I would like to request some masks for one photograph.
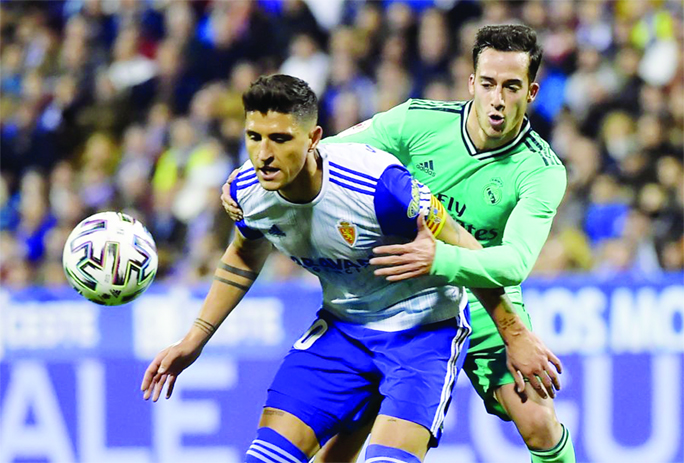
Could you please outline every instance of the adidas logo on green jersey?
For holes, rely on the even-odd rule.
[[[416,164],[417,169],[422,171],[427,174],[433,177],[436,175],[434,168],[433,160],[429,160],[421,163]]]

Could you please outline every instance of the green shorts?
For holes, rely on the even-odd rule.
[[[504,343],[487,311],[477,302],[473,302],[471,297],[471,307],[470,312],[472,332],[470,339],[470,344],[463,368],[475,389],[484,402],[487,412],[497,416],[506,421],[512,420],[494,397],[494,391],[501,386],[515,381],[508,369]],[[522,303],[512,302],[524,323],[531,329],[531,321]]]

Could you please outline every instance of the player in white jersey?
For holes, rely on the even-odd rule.
[[[389,154],[363,155],[371,147],[355,144],[318,147],[323,131],[316,124],[316,97],[305,82],[289,76],[277,75],[258,79],[243,96],[246,114],[246,142],[250,157],[232,186],[232,194],[245,212],[235,237],[223,256],[200,314],[184,339],[160,352],[145,372],[142,387],[145,399],[157,400],[167,382],[167,399],[171,396],[177,376],[195,360],[213,333],[240,301],[257,276],[271,248],[271,243],[321,279],[324,299],[316,321],[292,347],[270,387],[256,437],[245,456],[247,462],[307,462],[333,435],[353,430],[376,415],[365,461],[421,462],[429,446],[437,445],[451,395],[467,346],[469,327],[464,288],[442,285],[440,280],[427,276],[395,284],[373,276],[368,262],[376,245],[409,240],[420,230],[428,230],[447,242],[476,249],[480,244],[449,218],[440,202]],[[500,327],[517,317],[501,290],[476,290]]]
[[[244,219],[236,224],[243,235],[249,238],[266,237],[280,251],[290,257],[296,263],[319,277],[323,291],[323,308],[340,319],[382,331],[397,331],[452,318],[465,308],[467,298],[463,297],[463,288],[439,286],[440,280],[432,277],[410,280],[400,286],[374,276],[368,261],[373,257],[371,249],[379,243],[397,242],[397,238],[415,234],[415,219],[420,209],[430,211],[431,194],[428,188],[414,181],[394,156],[362,144],[341,144],[317,147],[317,154],[322,176],[320,193],[309,203],[295,203],[288,201],[279,192],[262,189],[251,161],[245,162],[230,192],[246,213]],[[413,208],[407,216],[405,204]],[[368,151],[374,152],[375,156],[368,156]]]

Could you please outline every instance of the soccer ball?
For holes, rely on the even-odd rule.
[[[125,214],[117,212],[101,212],[88,217],[78,224],[70,234],[66,242],[63,253],[63,267],[68,281],[75,290],[89,300],[102,305],[118,305],[130,302],[143,293],[151,284],[156,274],[158,266],[158,257],[155,244],[151,235],[141,222]]]

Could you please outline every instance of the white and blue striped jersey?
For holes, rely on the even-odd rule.
[[[249,239],[266,238],[280,251],[320,279],[323,292],[323,308],[345,321],[364,325],[372,329],[387,331],[400,331],[419,325],[445,320],[460,315],[467,302],[463,287],[445,286],[445,279],[433,276],[423,276],[399,282],[389,282],[383,277],[376,277],[369,263],[373,248],[379,245],[409,241],[416,236],[416,220],[419,212],[427,213],[431,196],[429,189],[415,180],[393,155],[361,143],[319,145],[318,150],[322,159],[323,178],[321,191],[311,202],[303,204],[289,202],[276,191],[267,191],[260,186],[253,166],[249,160],[242,166],[236,179],[231,185],[231,195],[243,210],[243,220],[236,224],[242,234]],[[376,152],[368,157],[368,151]]]

